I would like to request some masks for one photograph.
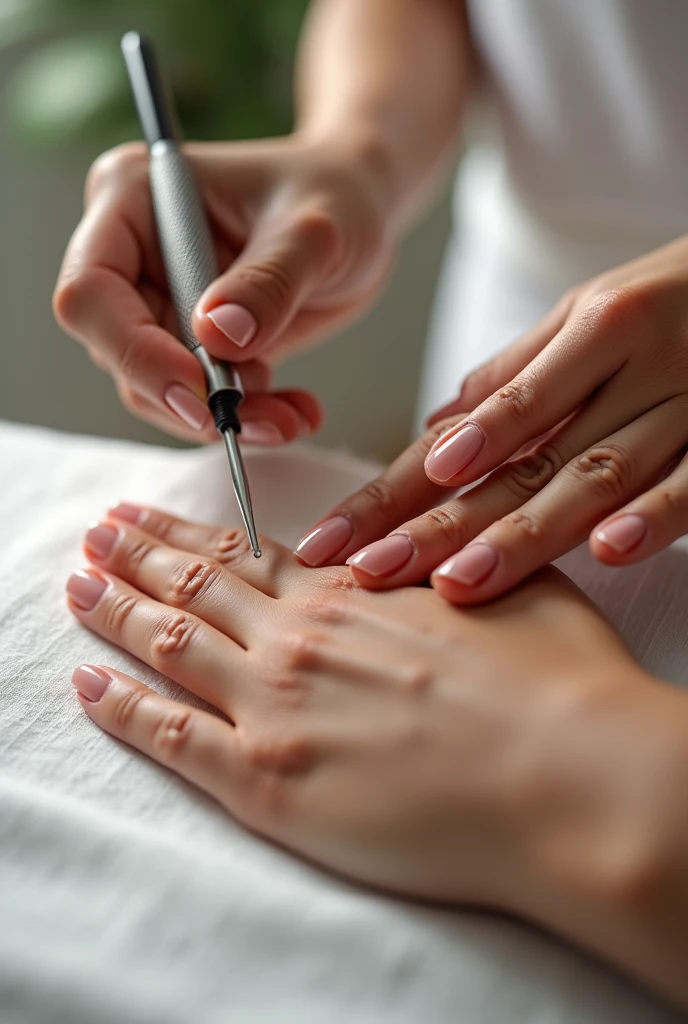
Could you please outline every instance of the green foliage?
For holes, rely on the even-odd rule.
[[[298,30],[309,0],[106,0],[0,0],[0,38],[2,47],[23,43],[27,53],[5,86],[5,107],[16,134],[25,144],[99,149],[139,135],[118,42],[124,31],[134,28],[152,35],[176,97],[185,134],[189,138],[221,139],[260,137],[288,131],[291,121],[291,71]]]

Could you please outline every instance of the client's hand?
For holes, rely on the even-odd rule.
[[[430,589],[404,589],[380,595],[359,590],[344,567],[307,571],[281,546],[266,541],[262,559],[252,558],[242,532],[192,525],[151,510],[143,511],[137,526],[121,517],[133,515],[126,505],[86,535],[86,553],[99,569],[73,575],[68,585],[70,608],[81,621],[219,708],[230,721],[169,701],[120,672],[78,669],[75,678],[84,708],[97,724],[198,784],[247,825],[346,875],[415,895],[509,903],[515,898],[516,849],[523,843],[523,819],[552,753],[552,738],[604,694],[619,668],[629,679],[640,673],[616,636],[579,593],[552,572],[492,607],[463,612],[450,607]]]
[[[686,697],[654,682],[635,664],[617,636],[571,583],[551,569],[491,606],[457,610],[428,588],[375,593],[359,590],[345,568],[305,570],[284,547],[265,541],[261,560],[254,560],[242,532],[186,523],[155,511],[123,505],[86,534],[86,555],[98,567],[72,575],[67,586],[70,607],[79,620],[214,705],[226,718],[174,702],[112,668],[81,666],[72,676],[82,705],[96,724],[203,788],[247,826],[330,868],[373,885],[431,899],[482,903],[515,911],[573,938],[680,999],[688,1000],[683,951],[688,937],[688,914],[676,910],[687,899]]]

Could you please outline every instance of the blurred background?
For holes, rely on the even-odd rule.
[[[105,148],[139,135],[118,44],[123,31],[134,28],[153,34],[175,93],[187,139],[223,139],[268,136],[288,131],[291,121],[291,71],[298,31],[308,0],[142,0],[128,4],[118,0],[0,0],[0,221],[4,250],[0,280],[0,301],[4,319],[0,376],[0,417],[75,431],[174,445],[179,443],[138,421],[121,406],[109,378],[92,364],[83,349],[60,332],[51,315],[51,296],[64,248],[81,212],[83,183],[90,163]],[[294,359],[278,370],[278,382],[312,388],[324,401],[328,420],[318,442],[383,459],[391,459],[410,438],[419,370],[438,269],[449,223],[449,199],[446,195],[405,242],[395,274],[377,307],[364,320],[313,352]]]

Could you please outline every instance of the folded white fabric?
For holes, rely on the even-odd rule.
[[[0,1019],[7,1024],[276,1024],[461,1022],[465,1024],[669,1022],[683,1017],[595,962],[533,929],[492,915],[430,909],[374,895],[330,877],[247,834],[207,798],[176,777],[98,731],[79,708],[68,679],[79,661],[106,662],[126,669],[165,692],[178,693],[168,682],[78,626],[64,607],[63,586],[70,569],[81,564],[80,543],[88,520],[119,499],[151,503],[203,521],[237,522],[222,450],[183,452],[69,436],[5,424],[0,429],[2,587],[0,591]],[[651,670],[686,684],[685,610],[688,605],[688,551],[679,546],[647,564],[621,573],[601,570],[580,550],[564,559],[562,565],[604,608]],[[314,519],[371,475],[375,468],[339,454],[294,449],[250,453],[247,459],[260,530],[290,544]]]

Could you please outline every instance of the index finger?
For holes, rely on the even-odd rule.
[[[303,537],[295,549],[296,555],[306,564],[313,567],[342,563],[362,546],[384,535],[397,526],[427,510],[447,498],[447,489],[428,480],[424,468],[424,462],[437,437],[447,430],[447,420],[434,426],[408,448],[380,475],[338,505]]]
[[[458,487],[474,482],[516,454],[521,448],[547,432],[576,410],[599,386],[611,377],[625,362],[625,351],[621,345],[609,343],[629,329],[624,304],[613,296],[602,296],[599,300],[566,324],[546,347],[514,378],[487,398],[458,426],[447,432],[433,447],[425,463],[425,470],[430,480]]]

